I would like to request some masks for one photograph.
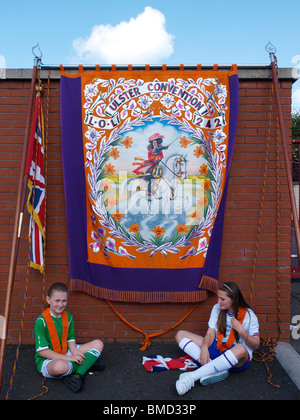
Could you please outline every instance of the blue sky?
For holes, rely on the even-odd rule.
[[[13,68],[31,68],[33,64],[32,47],[39,43],[43,54],[42,60],[45,65],[74,64],[146,64],[198,64],[269,64],[269,57],[264,48],[269,40],[276,46],[279,67],[300,68],[300,13],[299,0],[253,0],[249,3],[238,0],[215,0],[211,2],[199,0],[112,0],[108,1],[98,0],[79,1],[53,0],[46,2],[39,0],[22,1],[0,0],[0,67]],[[300,80],[293,86],[293,109],[300,109]]]

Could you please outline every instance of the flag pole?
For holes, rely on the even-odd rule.
[[[35,90],[37,75],[37,71],[40,66],[41,62],[39,57],[35,57],[35,60],[32,73],[26,124],[24,137],[23,148],[19,180],[15,215],[11,249],[9,270],[5,303],[4,314],[1,318],[0,333],[0,392],[2,385],[3,371],[5,354],[9,320],[10,310],[13,288],[15,272],[17,260],[20,239],[22,224],[23,214],[25,202],[27,186],[27,181],[28,175],[25,175],[25,168],[27,157],[30,132],[30,127]]]
[[[272,75],[276,101],[281,139],[285,164],[286,173],[287,177],[291,207],[292,212],[296,243],[298,252],[298,257],[300,261],[300,230],[297,212],[297,208],[295,199],[295,195],[293,185],[292,172],[290,164],[289,151],[288,153],[287,143],[284,124],[280,99],[279,85],[278,81],[277,64],[277,60],[275,54],[277,49],[269,42],[266,47],[266,51],[269,53],[271,64]]]

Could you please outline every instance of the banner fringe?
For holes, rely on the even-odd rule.
[[[86,293],[98,298],[101,298],[112,301],[134,302],[145,303],[163,303],[167,302],[178,303],[198,303],[207,299],[208,295],[208,288],[207,290],[171,292],[163,292],[157,291],[151,292],[129,291],[124,291],[112,290],[96,286],[79,279],[71,279],[70,284],[70,291],[78,291]]]
[[[215,279],[205,275],[202,277],[198,287],[202,289],[205,289],[211,292],[216,293],[217,293],[218,289],[218,281]]]

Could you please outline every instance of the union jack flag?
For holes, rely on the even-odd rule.
[[[168,357],[164,358],[160,355],[150,355],[148,356],[143,356],[142,364],[147,371],[152,372],[158,372],[166,370],[175,369],[179,369],[183,371],[194,369],[198,368],[200,365],[196,361],[185,355],[179,358],[175,358],[173,359]]]
[[[45,185],[44,162],[44,133],[41,97],[37,95],[35,104],[35,108],[30,136],[25,172],[28,176],[28,191],[27,206],[30,216],[29,235],[31,240],[30,243],[30,266],[42,272],[44,271],[44,253],[45,231]]]

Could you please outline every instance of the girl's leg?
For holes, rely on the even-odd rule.
[[[187,338],[191,340],[200,347],[201,347],[203,341],[203,337],[201,336],[188,331],[182,330],[181,330],[177,332],[175,336],[175,340],[179,346],[180,341],[184,338]]]
[[[237,369],[240,368],[245,365],[249,358],[249,355],[247,350],[245,346],[241,344],[238,344],[234,346],[231,350],[235,356],[237,358],[238,362],[234,367]]]
[[[200,363],[201,346],[202,346],[203,341],[203,337],[187,331],[181,330],[182,331],[178,331],[175,337],[176,342],[183,351],[190,356],[196,361]]]
[[[176,383],[176,388],[179,395],[183,395],[194,386],[195,381],[200,379],[200,382],[204,378],[208,377],[212,375],[216,375],[213,380],[213,383],[226,378],[228,374],[228,370],[234,366],[239,368],[242,364],[246,363],[247,359],[245,361],[246,353],[248,354],[246,348],[242,344],[238,344],[232,348],[233,349],[228,350],[218,357],[204,365],[194,371],[185,373],[180,376]]]

